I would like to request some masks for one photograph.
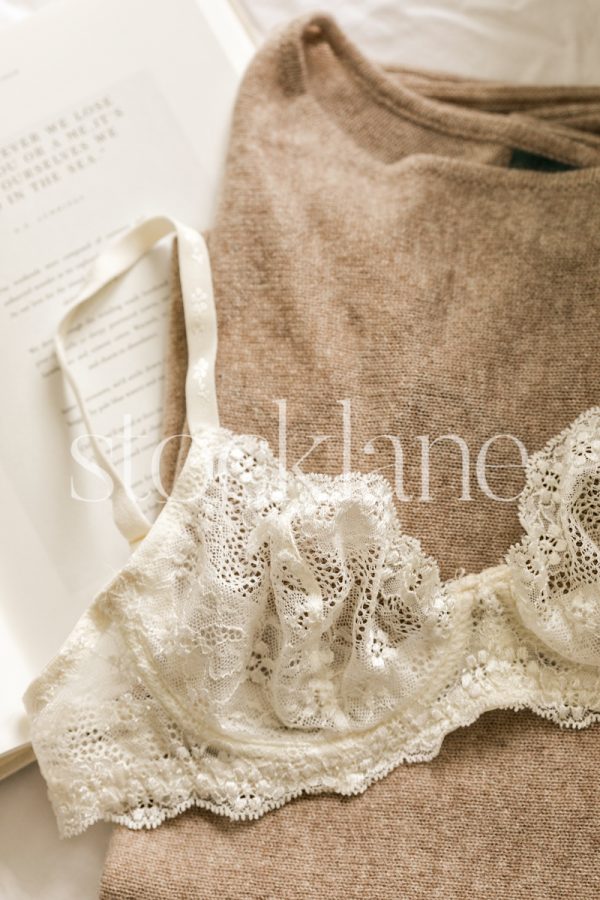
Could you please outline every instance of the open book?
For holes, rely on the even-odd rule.
[[[212,0],[70,0],[51,5],[26,22],[0,34],[0,368],[0,406],[3,427],[0,459],[0,778],[32,759],[21,696],[30,681],[52,657],[92,597],[122,565],[130,551],[112,521],[110,501],[102,500],[101,481],[87,468],[85,444],[75,453],[73,441],[81,427],[53,356],[53,334],[62,312],[74,299],[90,263],[105,242],[141,217],[162,212],[202,229],[210,225],[236,87],[254,46],[229,4]],[[95,322],[84,323],[71,348],[98,433],[110,440],[113,463],[122,464],[124,433],[129,441],[133,489],[152,507],[156,499],[148,482],[152,457],[160,439],[169,247],[161,245],[112,287]]]

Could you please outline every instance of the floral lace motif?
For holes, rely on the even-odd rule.
[[[593,409],[579,418],[577,422],[531,458],[526,488],[521,496],[520,517],[527,536],[509,552],[509,558],[518,575],[515,579],[515,590],[520,614],[528,627],[555,651],[572,661],[600,667],[600,606],[599,599],[600,563],[600,409]]]
[[[495,707],[529,708],[561,724],[581,727],[600,718],[600,410],[591,410],[531,460],[521,506],[524,539],[509,551],[505,565],[443,584],[436,565],[400,527],[389,484],[381,476],[353,474],[336,478],[282,472],[265,442],[216,428],[193,442],[186,465],[161,516],[126,566],[79,622],[67,644],[27,693],[34,745],[63,834],[75,834],[101,817],[133,827],[152,826],[194,804],[234,818],[254,818],[304,792],[358,793],[402,762],[432,759],[447,733]]]

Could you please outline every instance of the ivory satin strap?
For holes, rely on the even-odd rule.
[[[71,389],[80,410],[96,460],[110,476],[113,484],[112,501],[115,523],[126,539],[133,545],[146,535],[151,525],[110,459],[106,455],[94,431],[87,406],[68,358],[66,346],[68,333],[82,309],[93,300],[101,289],[135,265],[156,243],[173,233],[177,238],[179,266],[188,342],[188,374],[186,384],[186,397],[188,420],[193,437],[208,428],[218,427],[218,413],[215,389],[214,369],[217,334],[210,264],[205,241],[197,231],[169,217],[151,217],[131,228],[96,257],[81,293],[60,321],[55,338],[56,354],[65,378]]]

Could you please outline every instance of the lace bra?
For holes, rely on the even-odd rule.
[[[192,445],[173,492],[153,526],[139,512],[108,459],[102,462],[113,477],[115,520],[134,548],[130,560],[81,618],[67,642],[26,694],[33,744],[63,835],[74,835],[101,818],[134,827],[153,826],[189,807],[201,806],[234,819],[253,819],[303,793],[357,794],[402,762],[428,761],[437,754],[446,734],[494,708],[529,709],[559,724],[580,728],[600,719],[600,407],[588,411],[529,460],[520,507],[523,539],[509,550],[504,564],[442,584],[436,564],[401,527],[389,483],[377,473],[325,476],[283,470],[267,443],[252,435],[235,434],[219,426],[213,373],[216,348],[216,321],[207,248],[198,232],[162,217],[141,223],[100,256],[83,295],[63,321],[59,334],[64,336],[78,310],[106,282],[129,268],[158,240],[176,231],[189,354],[186,390]],[[89,425],[88,415],[59,337],[57,354]]]

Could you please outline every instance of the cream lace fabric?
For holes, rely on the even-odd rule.
[[[187,229],[178,234],[191,362],[187,386],[194,441],[171,498],[121,573],[92,604],[57,657],[27,692],[34,744],[63,835],[74,835],[100,818],[134,827],[153,826],[195,804],[236,819],[257,817],[304,792],[359,793],[400,763],[434,758],[446,734],[496,707],[528,708],[564,726],[583,727],[600,718],[600,409],[590,410],[530,461],[520,511],[524,537],[501,566],[445,583],[416,540],[402,533],[389,483],[379,475],[318,476],[285,471],[263,440],[223,430],[213,416],[214,313],[206,251],[199,237]],[[204,274],[194,283],[194,265]]]

